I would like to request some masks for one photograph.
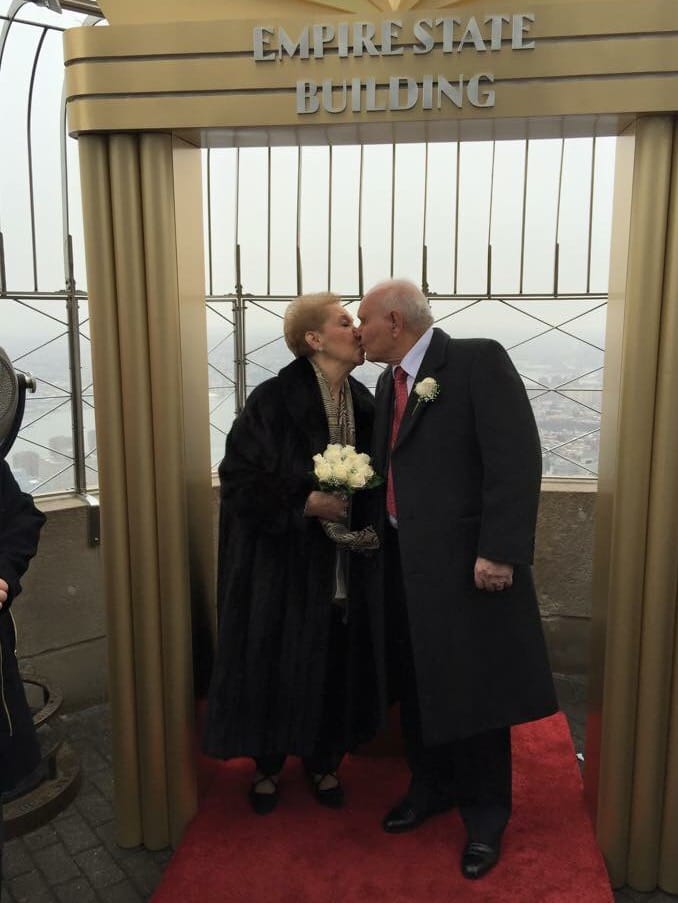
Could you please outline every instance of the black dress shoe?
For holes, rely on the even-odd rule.
[[[251,807],[256,814],[261,815],[265,815],[271,813],[277,806],[279,799],[278,781],[277,776],[268,776],[266,775],[252,782],[248,793],[248,797]],[[260,789],[261,785],[269,780],[274,786],[273,792],[266,792]]]
[[[429,817],[449,810],[454,805],[448,802],[422,807],[405,798],[391,810],[384,818],[382,822],[383,830],[388,833],[403,833],[416,828]]]
[[[495,846],[481,842],[471,841],[467,843],[462,856],[461,870],[464,877],[468,879],[478,879],[482,877],[498,862],[500,854],[500,845],[498,841]]]
[[[345,796],[344,791],[335,771],[331,771],[324,774],[310,774],[311,783],[314,796],[318,803],[329,808],[337,809],[343,807],[345,800]],[[337,781],[333,786],[322,788],[321,785],[324,779],[329,776],[333,778]]]

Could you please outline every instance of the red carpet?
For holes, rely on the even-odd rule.
[[[504,838],[503,856],[497,867],[478,883],[462,879],[457,865],[465,836],[457,811],[432,818],[413,833],[395,836],[387,835],[380,828],[381,816],[399,797],[407,786],[407,771],[401,760],[393,758],[351,757],[342,766],[342,779],[347,792],[347,806],[338,812],[321,808],[311,797],[296,759],[288,762],[281,783],[281,800],[275,812],[262,818],[250,812],[245,793],[253,766],[243,759],[225,764],[205,763],[204,779],[210,788],[152,899],[153,903],[447,903],[467,901],[498,903],[610,903],[613,899],[605,870],[584,805],[580,776],[565,717],[559,714],[543,721],[514,729],[514,813]]]

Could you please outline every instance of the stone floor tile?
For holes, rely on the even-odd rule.
[[[112,748],[109,741],[103,740],[99,740],[95,745],[99,754],[106,762],[106,768],[112,768]]]
[[[28,851],[21,838],[17,838],[5,843],[3,850],[3,860],[2,864],[3,872],[3,878],[7,881],[22,874],[29,872],[34,868],[34,864]]]
[[[624,903],[676,903],[678,896],[668,894],[660,889],[649,892],[641,892],[625,886],[622,891],[626,896]]]
[[[90,783],[94,785],[101,793],[103,797],[111,803],[113,802],[114,782],[112,771],[108,768],[90,775]]]
[[[75,814],[77,814],[77,810],[75,805],[75,801],[73,801],[53,817],[51,823],[56,826],[60,821],[65,820],[71,817]]]
[[[576,753],[584,754],[585,748],[585,728],[577,729],[576,724],[573,728],[571,733],[574,747]]]
[[[66,882],[81,877],[80,871],[70,854],[62,843],[58,843],[42,850],[36,851],[33,855],[36,864],[43,874],[50,888]]]
[[[111,853],[121,848],[117,846],[115,825],[114,821],[110,821],[94,828],[95,831],[100,840]]]
[[[627,887],[623,887],[614,892],[620,894],[623,903],[647,903],[649,895],[635,891]]]
[[[111,805],[103,796],[97,788],[90,786],[77,797],[75,803],[76,809],[91,826],[95,827],[110,821],[113,817],[113,813]]]
[[[111,723],[110,706],[106,704],[101,704],[76,712],[62,715],[62,721],[67,731],[69,739],[88,738],[100,736],[106,732],[110,733]]]
[[[102,846],[91,850],[85,851],[75,856],[75,862],[96,890],[111,886],[124,880],[125,876],[108,851]]]
[[[166,865],[174,854],[174,850],[170,848],[164,849],[166,850],[155,851],[150,854],[155,862],[161,865]]]
[[[143,898],[128,880],[121,883],[104,889],[99,892],[99,897],[102,903],[143,903]]]
[[[9,890],[16,903],[53,903],[54,898],[43,878],[37,870],[18,877],[9,882]]]
[[[83,878],[80,878],[55,888],[55,894],[59,903],[99,903],[97,895],[87,880]]]
[[[101,843],[100,839],[81,815],[76,810],[67,818],[54,823],[54,827],[61,840],[72,856],[73,855],[97,846]]]
[[[120,862],[120,866],[124,871],[141,894],[145,896],[149,896],[159,883],[162,876],[162,868],[150,857],[146,851],[140,851],[137,855],[127,858]]]
[[[583,704],[585,706],[588,698],[588,681],[586,677],[579,675],[561,674],[553,674],[555,688],[561,705],[565,702]]]
[[[108,768],[109,763],[100,753],[95,743],[88,738],[79,738],[68,741],[77,753],[80,759],[81,766],[85,775],[89,775],[97,771]]]
[[[148,855],[152,855],[142,847],[126,848],[120,847],[117,843],[117,839],[115,829],[115,823],[112,821],[96,827],[96,832],[104,846],[116,861],[121,862],[134,857],[141,853]]]
[[[144,858],[153,863],[162,871],[174,852],[171,848],[155,851],[148,850],[141,846],[130,848],[119,847],[116,841],[115,825],[112,821],[96,828],[96,832],[104,846],[119,865],[127,872],[126,864],[130,861],[134,861]]]
[[[59,842],[59,838],[54,828],[51,823],[47,823],[39,828],[24,835],[23,836],[23,841],[30,852],[41,849]]]

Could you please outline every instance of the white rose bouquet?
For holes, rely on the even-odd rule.
[[[357,452],[354,446],[330,443],[324,451],[313,456],[314,469],[313,474],[321,491],[340,493],[345,496],[350,496],[359,490],[373,488],[383,483],[383,479],[374,472],[369,455]],[[369,526],[357,531],[350,531],[351,505],[348,501],[346,524],[323,520],[320,521],[326,533],[341,549],[368,554],[379,547],[379,539],[373,527]]]
[[[375,472],[371,464],[370,456],[364,453],[359,453],[352,445],[329,444],[322,454],[317,454],[313,457],[314,467],[314,475],[321,491],[339,492],[349,495],[360,489],[370,489],[379,485],[384,481]]]

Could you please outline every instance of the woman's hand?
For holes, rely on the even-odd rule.
[[[304,510],[304,516],[309,517],[317,517],[324,520],[339,522],[345,519],[347,512],[347,501],[341,494],[324,492],[315,490],[311,492],[308,496]]]
[[[0,610],[8,598],[9,587],[7,583],[4,579],[0,578]]]

